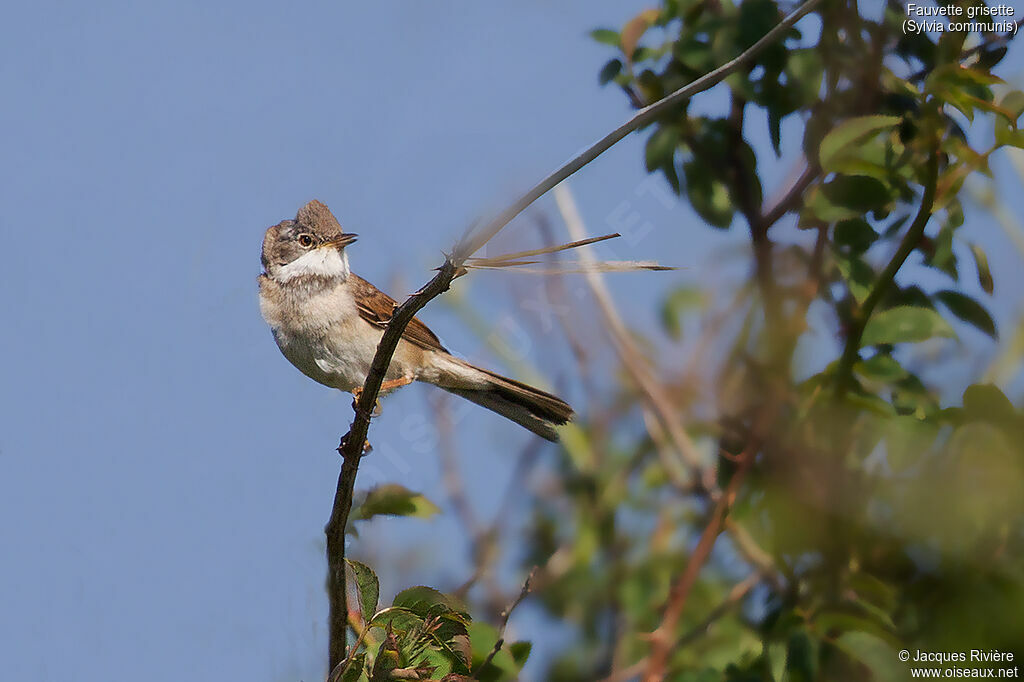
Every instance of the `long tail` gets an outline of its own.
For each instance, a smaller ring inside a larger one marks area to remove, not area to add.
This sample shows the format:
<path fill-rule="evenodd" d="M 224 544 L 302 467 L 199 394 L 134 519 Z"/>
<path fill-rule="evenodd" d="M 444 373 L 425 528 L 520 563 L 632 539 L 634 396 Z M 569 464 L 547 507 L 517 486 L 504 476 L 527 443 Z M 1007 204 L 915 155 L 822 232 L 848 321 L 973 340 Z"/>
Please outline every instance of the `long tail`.
<path fill-rule="evenodd" d="M 475 366 L 452 356 L 446 356 L 450 361 L 436 381 L 430 381 L 452 393 L 458 395 L 499 414 L 521 425 L 541 437 L 553 442 L 558 442 L 558 434 L 553 425 L 563 425 L 573 418 L 574 412 L 566 402 L 551 394 L 528 385 Z"/>

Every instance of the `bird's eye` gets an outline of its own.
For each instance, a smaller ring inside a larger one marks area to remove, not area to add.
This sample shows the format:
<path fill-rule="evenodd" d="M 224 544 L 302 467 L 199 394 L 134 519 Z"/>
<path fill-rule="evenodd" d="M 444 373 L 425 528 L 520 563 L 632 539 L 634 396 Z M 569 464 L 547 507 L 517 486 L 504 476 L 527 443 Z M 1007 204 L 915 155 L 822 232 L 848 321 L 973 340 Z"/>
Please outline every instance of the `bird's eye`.
<path fill-rule="evenodd" d="M 298 236 L 298 242 L 301 246 L 305 248 L 309 248 L 313 243 L 313 238 L 307 234 L 303 234 Z"/>

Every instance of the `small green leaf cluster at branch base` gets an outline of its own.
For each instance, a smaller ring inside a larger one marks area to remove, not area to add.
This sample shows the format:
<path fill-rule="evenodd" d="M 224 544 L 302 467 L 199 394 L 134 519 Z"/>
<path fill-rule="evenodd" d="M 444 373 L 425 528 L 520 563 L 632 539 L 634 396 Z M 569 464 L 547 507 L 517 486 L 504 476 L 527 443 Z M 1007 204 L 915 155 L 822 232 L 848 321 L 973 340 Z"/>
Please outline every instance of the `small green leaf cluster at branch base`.
<path fill-rule="evenodd" d="M 529 642 L 498 643 L 500 635 L 492 626 L 472 621 L 464 605 L 457 600 L 430 587 L 420 586 L 409 588 L 396 595 L 391 605 L 378 610 L 379 582 L 371 568 L 357 561 L 347 560 L 351 581 L 357 594 L 358 612 L 349 613 L 349 622 L 357 636 L 347 659 L 338 665 L 329 678 L 330 682 L 381 682 L 389 680 L 444 680 L 448 682 L 471 679 L 487 682 L 515 678 L 525 663 L 531 648 Z"/>

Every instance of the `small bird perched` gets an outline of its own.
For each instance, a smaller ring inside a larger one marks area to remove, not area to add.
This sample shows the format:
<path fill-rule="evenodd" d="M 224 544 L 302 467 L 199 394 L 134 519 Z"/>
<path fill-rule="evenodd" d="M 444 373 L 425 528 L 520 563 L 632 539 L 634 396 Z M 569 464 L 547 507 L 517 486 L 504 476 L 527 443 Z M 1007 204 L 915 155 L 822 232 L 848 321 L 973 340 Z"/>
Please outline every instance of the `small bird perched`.
<path fill-rule="evenodd" d="M 320 384 L 358 395 L 365 381 L 378 344 L 396 306 L 396 301 L 350 270 L 346 247 L 356 241 L 356 234 L 345 233 L 326 205 L 314 199 L 298 210 L 295 220 L 285 220 L 267 229 L 262 248 L 263 273 L 259 276 L 260 308 L 281 351 L 295 367 Z M 554 425 L 562 425 L 573 418 L 573 410 L 565 401 L 541 390 L 475 366 L 450 354 L 427 326 L 415 318 L 407 325 L 382 383 L 381 394 L 417 380 L 430 383 L 502 415 L 550 441 L 559 440 Z"/>

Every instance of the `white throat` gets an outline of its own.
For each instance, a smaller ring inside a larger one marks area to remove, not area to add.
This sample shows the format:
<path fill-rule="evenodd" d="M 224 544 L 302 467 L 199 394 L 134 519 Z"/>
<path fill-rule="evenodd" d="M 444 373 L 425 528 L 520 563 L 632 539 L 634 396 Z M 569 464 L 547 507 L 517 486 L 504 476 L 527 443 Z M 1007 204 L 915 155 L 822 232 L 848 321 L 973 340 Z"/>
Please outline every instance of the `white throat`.
<path fill-rule="evenodd" d="M 284 282 L 300 276 L 313 275 L 346 279 L 350 272 L 347 255 L 344 251 L 329 247 L 315 249 L 303 255 L 278 269 L 277 280 Z"/>

